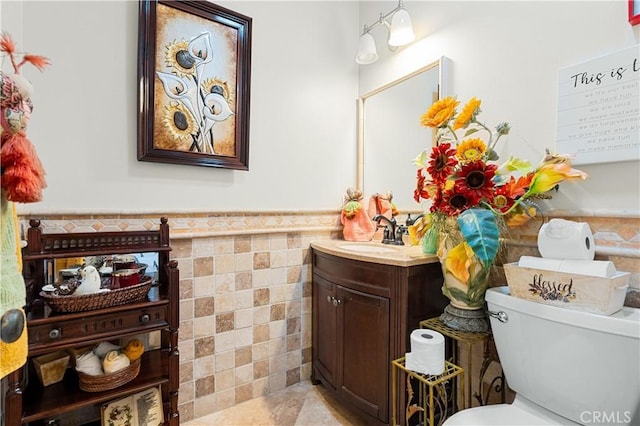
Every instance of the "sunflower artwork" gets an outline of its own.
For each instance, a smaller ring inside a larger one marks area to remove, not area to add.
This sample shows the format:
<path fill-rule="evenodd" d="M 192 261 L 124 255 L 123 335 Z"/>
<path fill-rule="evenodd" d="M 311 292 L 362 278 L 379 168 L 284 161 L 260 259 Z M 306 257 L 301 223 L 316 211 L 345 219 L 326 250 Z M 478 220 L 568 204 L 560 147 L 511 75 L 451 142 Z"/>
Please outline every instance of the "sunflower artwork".
<path fill-rule="evenodd" d="M 232 155 L 233 151 L 229 152 L 229 148 L 233 148 L 232 144 L 226 143 L 230 138 L 232 129 L 227 128 L 215 134 L 219 136 L 221 144 L 215 145 L 214 127 L 228 120 L 233 114 L 233 96 L 227 81 L 214 75 L 207 76 L 207 65 L 213 61 L 212 36 L 211 32 L 205 32 L 188 40 L 182 39 L 173 41 L 165 46 L 165 64 L 172 72 L 157 71 L 157 76 L 161 81 L 163 90 L 168 99 L 164 106 L 164 111 L 160 114 L 164 130 L 171 137 L 159 139 L 166 144 L 165 148 L 221 155 Z"/>
<path fill-rule="evenodd" d="M 248 122 L 252 19 L 207 1 L 141 0 L 140 5 L 140 38 L 139 97 L 140 111 L 138 160 L 168 162 L 248 170 Z"/>

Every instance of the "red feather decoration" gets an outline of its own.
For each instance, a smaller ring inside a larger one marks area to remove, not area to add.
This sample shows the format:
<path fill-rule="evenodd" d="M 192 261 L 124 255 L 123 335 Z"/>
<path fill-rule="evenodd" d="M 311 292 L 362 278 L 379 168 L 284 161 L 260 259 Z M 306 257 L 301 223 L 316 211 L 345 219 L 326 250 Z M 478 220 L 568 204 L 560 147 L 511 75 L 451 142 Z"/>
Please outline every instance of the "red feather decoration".
<path fill-rule="evenodd" d="M 41 163 L 37 155 L 35 148 L 23 133 L 19 133 L 11 135 L 7 133 L 2 133 L 2 146 L 0 150 L 0 163 L 2 171 L 2 178 L 1 187 L 5 190 L 8 201 L 23 203 L 36 202 L 42 200 L 42 190 L 47 187 L 44 177 L 45 173 Z"/>

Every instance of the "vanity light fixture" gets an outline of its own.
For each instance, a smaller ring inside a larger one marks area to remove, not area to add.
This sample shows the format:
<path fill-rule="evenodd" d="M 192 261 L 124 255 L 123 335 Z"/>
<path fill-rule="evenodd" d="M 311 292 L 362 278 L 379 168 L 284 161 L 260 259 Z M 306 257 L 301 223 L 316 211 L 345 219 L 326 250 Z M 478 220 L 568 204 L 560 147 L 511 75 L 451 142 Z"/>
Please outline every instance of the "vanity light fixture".
<path fill-rule="evenodd" d="M 373 36 L 368 32 L 379 24 L 384 25 L 388 31 L 388 46 L 393 52 L 397 47 L 405 45 L 413 41 L 415 37 L 411 20 L 409 13 L 404 9 L 402 0 L 398 0 L 398 6 L 386 14 L 380 13 L 379 19 L 370 25 L 365 25 L 359 43 L 359 47 L 356 59 L 357 64 L 370 64 L 376 61 L 378 58 L 377 50 Z M 387 20 L 391 16 L 391 25 Z"/>

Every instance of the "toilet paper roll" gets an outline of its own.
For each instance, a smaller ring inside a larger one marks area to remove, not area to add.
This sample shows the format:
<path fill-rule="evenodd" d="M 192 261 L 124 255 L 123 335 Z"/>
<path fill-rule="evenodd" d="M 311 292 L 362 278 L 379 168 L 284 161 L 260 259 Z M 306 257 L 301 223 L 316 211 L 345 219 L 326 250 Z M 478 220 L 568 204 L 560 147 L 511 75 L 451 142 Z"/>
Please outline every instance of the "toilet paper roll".
<path fill-rule="evenodd" d="M 550 259 L 528 256 L 522 256 L 518 262 L 518 266 L 522 267 L 575 274 L 609 278 L 616 275 L 616 268 L 612 261 L 607 261 L 554 259 Z"/>
<path fill-rule="evenodd" d="M 425 329 L 416 329 L 410 334 L 411 352 L 406 353 L 405 360 L 405 367 L 410 370 L 423 374 L 434 375 L 439 375 L 444 372 L 445 360 L 444 336 L 436 331 Z"/>
<path fill-rule="evenodd" d="M 587 260 L 593 260 L 595 255 L 595 247 L 592 233 L 587 223 L 569 221 L 562 219 L 553 219 L 543 225 L 538 234 L 538 248 L 543 258 L 558 259 Z"/>

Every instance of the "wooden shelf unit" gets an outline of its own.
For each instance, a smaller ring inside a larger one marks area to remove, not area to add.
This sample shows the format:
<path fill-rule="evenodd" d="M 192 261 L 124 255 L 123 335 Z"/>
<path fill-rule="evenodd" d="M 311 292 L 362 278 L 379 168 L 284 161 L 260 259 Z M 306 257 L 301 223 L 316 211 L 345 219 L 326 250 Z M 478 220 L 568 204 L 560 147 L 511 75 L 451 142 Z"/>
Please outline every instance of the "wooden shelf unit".
<path fill-rule="evenodd" d="M 179 372 L 178 330 L 179 324 L 179 276 L 178 263 L 169 259 L 170 252 L 168 218 L 162 217 L 157 230 L 83 233 L 43 233 L 38 219 L 31 219 L 22 258 L 27 297 L 25 309 L 27 320 L 29 355 L 25 366 L 7 376 L 4 409 L 5 426 L 53 424 L 62 416 L 80 412 L 97 413 L 102 404 L 160 385 L 166 425 L 178 426 L 180 422 L 178 408 Z M 54 313 L 38 294 L 51 276 L 49 265 L 59 259 L 91 256 L 139 253 L 157 253 L 158 273 L 149 293 L 147 301 L 76 313 Z M 32 357 L 57 351 L 83 347 L 99 343 L 155 331 L 160 331 L 160 347 L 143 353 L 140 373 L 135 379 L 114 389 L 100 392 L 85 392 L 79 389 L 77 373 L 70 367 L 62 381 L 44 388 L 36 378 L 31 363 Z M 80 416 L 72 421 L 82 425 Z M 92 417 L 87 423 L 96 420 Z"/>

